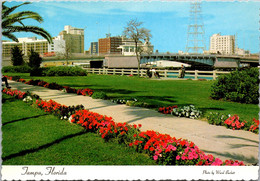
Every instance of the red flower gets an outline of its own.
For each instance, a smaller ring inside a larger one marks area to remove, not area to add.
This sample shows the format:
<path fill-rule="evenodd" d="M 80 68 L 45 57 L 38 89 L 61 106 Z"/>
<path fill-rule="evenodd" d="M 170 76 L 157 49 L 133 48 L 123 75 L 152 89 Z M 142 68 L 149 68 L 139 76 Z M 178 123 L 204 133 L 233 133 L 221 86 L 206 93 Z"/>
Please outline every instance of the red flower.
<path fill-rule="evenodd" d="M 149 149 L 150 151 L 154 151 L 155 150 L 154 147 L 150 147 Z"/>

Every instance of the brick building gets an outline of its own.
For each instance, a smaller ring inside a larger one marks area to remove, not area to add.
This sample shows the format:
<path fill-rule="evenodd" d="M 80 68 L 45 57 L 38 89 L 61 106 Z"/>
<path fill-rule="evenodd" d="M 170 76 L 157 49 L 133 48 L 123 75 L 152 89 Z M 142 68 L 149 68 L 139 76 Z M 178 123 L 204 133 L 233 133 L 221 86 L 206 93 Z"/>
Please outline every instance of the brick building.
<path fill-rule="evenodd" d="M 120 37 L 109 37 L 105 38 L 99 39 L 98 44 L 98 50 L 99 54 L 121 54 L 121 49 L 118 49 L 118 48 L 122 43 L 122 38 Z"/>

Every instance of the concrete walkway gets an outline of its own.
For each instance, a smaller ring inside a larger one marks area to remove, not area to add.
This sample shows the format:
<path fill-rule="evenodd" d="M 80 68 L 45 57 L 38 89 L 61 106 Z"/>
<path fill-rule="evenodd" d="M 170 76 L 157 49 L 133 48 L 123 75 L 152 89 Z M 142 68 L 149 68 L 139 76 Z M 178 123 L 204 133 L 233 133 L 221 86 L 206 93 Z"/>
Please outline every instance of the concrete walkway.
<path fill-rule="evenodd" d="M 215 126 L 203 121 L 185 118 L 180 118 L 169 115 L 165 115 L 157 112 L 157 111 L 144 108 L 135 107 L 131 107 L 124 105 L 112 103 L 111 101 L 97 99 L 93 99 L 87 96 L 65 93 L 61 91 L 48 89 L 42 87 L 29 85 L 12 81 L 9 81 L 11 88 L 23 91 L 29 91 L 38 95 L 44 100 L 48 100 L 51 99 L 61 104 L 68 105 L 77 105 L 82 104 L 86 107 L 84 108 L 100 114 L 110 116 L 117 122 L 124 122 L 138 124 L 142 124 L 142 130 L 152 130 L 167 134 L 179 138 L 187 139 L 194 142 L 198 147 L 206 153 L 211 154 L 223 160 L 230 159 L 238 160 L 248 164 L 253 164 L 258 163 L 258 153 L 259 137 L 258 135 L 247 131 L 239 130 L 234 131 L 221 126 Z"/>

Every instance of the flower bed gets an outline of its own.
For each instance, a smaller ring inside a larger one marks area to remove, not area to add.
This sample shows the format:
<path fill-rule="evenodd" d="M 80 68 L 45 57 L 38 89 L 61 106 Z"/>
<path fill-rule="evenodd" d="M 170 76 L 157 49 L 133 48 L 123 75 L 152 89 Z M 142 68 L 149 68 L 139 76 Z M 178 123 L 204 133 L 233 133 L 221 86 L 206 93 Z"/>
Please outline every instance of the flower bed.
<path fill-rule="evenodd" d="M 8 95 L 16 97 L 18 99 L 24 99 L 27 95 L 27 93 L 21 91 L 8 89 L 9 88 L 6 88 L 2 89 L 2 92 Z"/>
<path fill-rule="evenodd" d="M 257 120 L 254 118 L 253 117 L 253 122 L 254 122 L 250 127 L 249 131 L 253 132 L 258 134 L 259 132 L 259 120 Z"/>
<path fill-rule="evenodd" d="M 241 121 L 238 115 L 232 115 L 234 116 L 228 115 L 226 115 L 218 113 L 219 112 L 213 113 L 211 112 L 207 117 L 208 122 L 209 124 L 218 125 L 224 126 L 230 129 L 237 130 L 243 130 L 250 131 L 254 133 L 259 133 L 259 120 L 256 120 L 254 117 L 252 121 Z"/>
<path fill-rule="evenodd" d="M 77 90 L 77 94 L 80 95 L 86 96 L 87 95 L 92 96 L 94 92 L 94 91 L 88 88 L 84 89 L 79 89 Z"/>
<path fill-rule="evenodd" d="M 55 83 L 49 83 L 45 81 L 41 80 L 34 80 L 32 79 L 26 82 L 24 79 L 19 79 L 21 78 L 15 80 L 18 82 L 22 82 L 29 85 L 40 86 L 51 89 L 57 90 L 61 90 L 68 93 L 77 93 L 78 95 L 82 95 L 84 96 L 89 95 L 87 96 L 92 96 L 94 92 L 93 90 L 88 88 L 84 89 L 78 89 L 71 88 L 68 86 L 62 86 L 54 82 Z M 13 80 L 13 77 L 10 77 L 6 76 L 9 80 Z"/>
<path fill-rule="evenodd" d="M 104 116 L 87 110 L 84 110 L 82 106 L 80 106 L 71 110 L 66 106 L 58 103 L 52 100 L 46 101 L 41 100 L 37 100 L 36 105 L 47 112 L 52 113 L 58 116 L 61 116 L 62 119 L 66 118 L 70 115 L 69 122 L 79 124 L 89 131 L 96 132 L 101 135 L 101 137 L 107 141 L 113 139 L 119 143 L 123 143 L 131 147 L 133 147 L 139 152 L 144 152 L 146 153 L 159 164 L 168 165 L 232 165 L 232 166 L 245 164 L 242 162 L 229 160 L 223 161 L 217 158 L 215 158 L 211 155 L 207 155 L 202 151 L 192 142 L 185 140 L 181 139 L 177 139 L 168 135 L 158 133 L 154 131 L 149 131 L 141 132 L 140 129 L 141 125 L 130 125 L 126 123 L 115 123 L 111 117 Z M 27 94 L 20 91 L 21 95 Z M 64 116 L 64 112 L 66 112 L 66 117 Z M 4 91 L 2 92 L 6 93 L 9 91 Z M 12 93 L 8 95 L 16 95 Z"/>
<path fill-rule="evenodd" d="M 185 117 L 193 119 L 197 119 L 200 118 L 200 117 L 202 114 L 203 113 L 196 108 L 195 107 L 194 105 L 188 105 L 190 106 L 185 106 L 181 108 L 176 108 L 172 110 L 171 114 L 179 117 Z"/>
<path fill-rule="evenodd" d="M 115 123 L 111 117 L 103 116 L 96 113 L 91 112 L 87 110 L 80 110 L 75 113 L 69 120 L 73 123 L 77 123 L 85 128 L 89 131 L 93 131 L 99 133 L 103 139 L 108 140 L 112 139 L 117 141 L 119 143 L 123 143 L 131 147 L 134 147 L 138 152 L 142 152 L 146 153 L 159 164 L 168 165 L 244 165 L 243 162 L 228 160 L 223 162 L 219 159 L 215 158 L 211 155 L 207 155 L 202 151 L 192 142 L 185 140 L 181 139 L 177 139 L 168 135 L 158 133 L 154 131 L 150 131 L 142 132 L 140 130 L 141 125 L 130 125 L 126 123 Z"/>
<path fill-rule="evenodd" d="M 160 112 L 164 114 L 171 114 L 171 113 L 173 110 L 174 109 L 179 107 L 176 105 L 173 106 L 164 107 L 160 107 L 158 110 L 158 112 Z"/>
<path fill-rule="evenodd" d="M 40 100 L 36 100 L 36 104 L 39 108 L 43 109 L 46 112 L 48 112 L 60 117 L 62 119 L 67 119 L 78 110 L 80 110 L 84 109 L 84 107 L 83 105 L 71 106 L 62 105 L 52 100 L 46 101 Z"/>

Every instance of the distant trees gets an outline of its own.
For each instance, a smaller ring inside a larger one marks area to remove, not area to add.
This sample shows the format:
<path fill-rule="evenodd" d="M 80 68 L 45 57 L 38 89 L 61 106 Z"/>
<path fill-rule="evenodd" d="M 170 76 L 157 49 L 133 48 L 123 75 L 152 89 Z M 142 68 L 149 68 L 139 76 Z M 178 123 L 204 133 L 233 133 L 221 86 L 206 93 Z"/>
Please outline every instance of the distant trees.
<path fill-rule="evenodd" d="M 20 50 L 18 46 L 16 46 L 12 48 L 11 51 L 11 61 L 13 66 L 18 66 L 24 64 L 23 55 L 22 50 Z"/>
<path fill-rule="evenodd" d="M 21 32 L 29 32 L 34 33 L 43 37 L 50 43 L 52 42 L 52 38 L 50 34 L 45 30 L 42 28 L 36 26 L 26 25 L 24 24 L 23 20 L 30 19 L 36 20 L 36 21 L 40 23 L 43 22 L 43 18 L 37 13 L 32 11 L 23 11 L 12 13 L 19 7 L 24 5 L 31 4 L 30 2 L 26 2 L 12 7 L 7 7 L 3 1 L 2 4 L 2 35 L 14 41 L 18 42 L 18 40 L 14 34 L 12 33 Z"/>
<path fill-rule="evenodd" d="M 140 67 L 140 57 L 144 50 L 142 46 L 138 46 L 138 43 L 146 41 L 150 42 L 149 41 L 152 36 L 150 33 L 150 30 L 146 29 L 147 28 L 143 28 L 140 26 L 144 23 L 142 22 L 138 22 L 137 19 L 133 19 L 128 22 L 126 27 L 124 27 L 124 30 L 123 35 L 133 40 L 135 44 L 135 53 L 137 58 L 138 64 L 138 75 L 139 77 Z"/>

